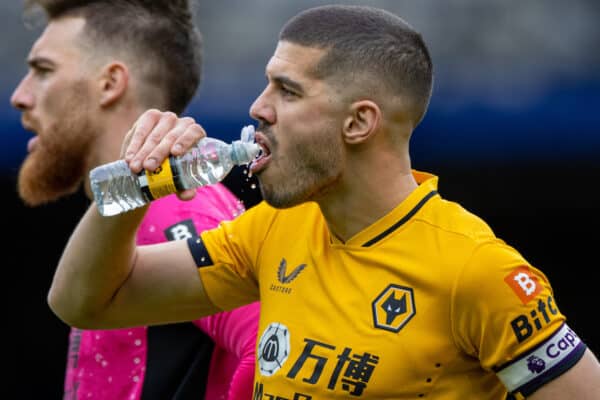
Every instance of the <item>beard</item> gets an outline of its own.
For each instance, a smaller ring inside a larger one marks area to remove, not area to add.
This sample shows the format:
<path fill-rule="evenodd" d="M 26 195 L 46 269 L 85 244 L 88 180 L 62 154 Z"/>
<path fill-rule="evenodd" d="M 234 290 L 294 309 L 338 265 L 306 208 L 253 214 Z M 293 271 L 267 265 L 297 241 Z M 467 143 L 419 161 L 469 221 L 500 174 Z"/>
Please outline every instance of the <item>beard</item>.
<path fill-rule="evenodd" d="M 89 122 L 85 119 L 88 114 L 81 103 L 71 108 L 67 118 L 56 120 L 60 121 L 43 132 L 40 132 L 38 142 L 35 148 L 25 159 L 19 171 L 18 178 L 18 192 L 20 197 L 26 205 L 33 207 L 52 202 L 76 192 L 80 187 L 87 171 L 87 161 L 93 137 Z"/>
<path fill-rule="evenodd" d="M 283 157 L 279 156 L 277 150 L 279 144 L 269 130 L 263 128 L 263 132 L 268 136 L 273 147 L 275 158 L 269 167 L 274 170 L 258 176 L 262 197 L 272 207 L 281 209 L 293 207 L 308 201 L 316 201 L 321 196 L 327 193 L 330 188 L 340 179 L 343 160 L 341 151 L 342 143 L 330 134 L 332 128 L 324 129 L 322 134 L 313 136 L 308 143 L 299 143 L 289 147 L 288 154 Z M 276 175 L 267 177 L 271 173 Z"/>

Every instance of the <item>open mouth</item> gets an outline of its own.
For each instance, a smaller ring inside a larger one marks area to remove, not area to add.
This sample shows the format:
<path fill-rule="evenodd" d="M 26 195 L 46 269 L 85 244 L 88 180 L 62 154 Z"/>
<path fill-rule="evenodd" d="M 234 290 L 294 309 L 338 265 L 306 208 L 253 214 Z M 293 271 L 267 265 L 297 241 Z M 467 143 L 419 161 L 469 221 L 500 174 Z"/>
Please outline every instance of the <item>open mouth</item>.
<path fill-rule="evenodd" d="M 258 131 L 255 139 L 256 143 L 260 146 L 261 150 L 256 158 L 252 162 L 250 165 L 250 172 L 253 174 L 257 174 L 261 172 L 267 165 L 270 160 L 271 156 L 271 151 L 269 145 L 264 136 Z"/>

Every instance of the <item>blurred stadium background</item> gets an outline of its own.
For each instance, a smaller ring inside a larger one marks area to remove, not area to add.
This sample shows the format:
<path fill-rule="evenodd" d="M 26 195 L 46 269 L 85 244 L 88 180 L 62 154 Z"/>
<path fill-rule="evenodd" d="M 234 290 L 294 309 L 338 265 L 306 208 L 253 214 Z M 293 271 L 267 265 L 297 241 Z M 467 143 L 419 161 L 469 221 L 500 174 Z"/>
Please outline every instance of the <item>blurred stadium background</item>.
<path fill-rule="evenodd" d="M 281 24 L 300 9 L 327 3 L 364 4 L 382 7 L 399 14 L 421 32 L 431 49 L 436 77 L 434 93 L 428 115 L 415 133 L 412 145 L 414 167 L 440 174 L 440 192 L 482 216 L 506 242 L 517 247 L 533 264 L 544 270 L 554 284 L 556 302 L 569 317 L 569 323 L 598 354 L 600 350 L 600 336 L 595 327 L 596 283 L 589 275 L 599 266 L 597 251 L 600 206 L 594 188 L 600 177 L 600 3 L 594 0 L 548 1 L 478 0 L 368 0 L 360 1 L 273 0 L 198 1 L 195 13 L 205 41 L 204 82 L 188 113 L 203 123 L 209 134 L 229 140 L 237 138 L 241 127 L 250 122 L 247 109 L 264 84 L 264 65 L 272 53 Z M 24 208 L 16 196 L 15 183 L 18 166 L 24 157 L 29 134 L 20 127 L 19 114 L 9 106 L 9 97 L 26 70 L 25 58 L 41 27 L 25 28 L 20 0 L 0 2 L 0 55 L 4 71 L 0 77 L 0 183 L 2 187 L 2 208 L 7 212 L 4 225 L 6 258 L 5 301 L 5 332 L 9 332 L 9 392 L 17 391 L 22 399 L 59 399 L 62 385 L 68 329 L 48 311 L 45 297 L 57 259 L 76 221 L 89 202 L 79 193 L 61 202 L 36 209 Z"/>

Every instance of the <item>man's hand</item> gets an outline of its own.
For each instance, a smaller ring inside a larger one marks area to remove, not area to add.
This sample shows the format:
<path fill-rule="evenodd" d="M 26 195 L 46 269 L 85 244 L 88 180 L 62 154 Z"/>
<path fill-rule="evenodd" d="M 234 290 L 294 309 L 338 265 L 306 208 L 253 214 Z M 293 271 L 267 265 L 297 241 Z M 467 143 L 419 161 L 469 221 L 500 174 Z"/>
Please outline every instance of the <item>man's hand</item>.
<path fill-rule="evenodd" d="M 206 131 L 190 117 L 179 118 L 174 112 L 164 112 L 154 109 L 149 109 L 139 117 L 125 137 L 121 151 L 121 157 L 125 159 L 133 172 L 139 173 L 143 168 L 152 171 L 159 167 L 165 159 L 171 155 L 176 156 L 182 155 L 192 148 L 201 138 L 206 137 Z M 195 190 L 186 190 L 177 194 L 183 201 L 195 197 Z"/>

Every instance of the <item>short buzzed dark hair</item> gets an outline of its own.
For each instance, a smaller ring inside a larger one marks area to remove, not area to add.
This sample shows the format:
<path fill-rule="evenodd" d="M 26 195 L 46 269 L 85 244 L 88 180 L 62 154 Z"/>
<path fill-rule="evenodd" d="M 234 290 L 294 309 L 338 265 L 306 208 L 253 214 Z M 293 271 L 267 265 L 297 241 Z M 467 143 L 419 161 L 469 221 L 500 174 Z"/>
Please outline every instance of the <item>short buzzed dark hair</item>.
<path fill-rule="evenodd" d="M 82 17 L 85 21 L 84 33 L 89 39 L 90 44 L 109 51 L 113 49 L 120 55 L 125 54 L 138 68 L 141 85 L 157 88 L 165 108 L 180 114 L 189 103 L 195 94 L 201 81 L 202 67 L 202 39 L 200 33 L 193 24 L 193 18 L 188 0 L 26 0 L 26 11 L 38 6 L 43 9 L 49 20 L 65 17 Z M 158 99 L 139 99 L 155 103 Z"/>
<path fill-rule="evenodd" d="M 315 78 L 322 79 L 340 80 L 343 85 L 351 87 L 357 77 L 367 75 L 369 84 L 385 88 L 392 93 L 409 99 L 414 110 L 415 125 L 421 121 L 428 106 L 433 84 L 432 62 L 427 47 L 420 34 L 399 17 L 385 10 L 366 6 L 328 5 L 311 8 L 300 13 L 288 21 L 280 33 L 279 40 L 308 47 L 324 49 L 327 51 L 313 71 Z M 372 90 L 363 84 L 362 90 Z"/>

